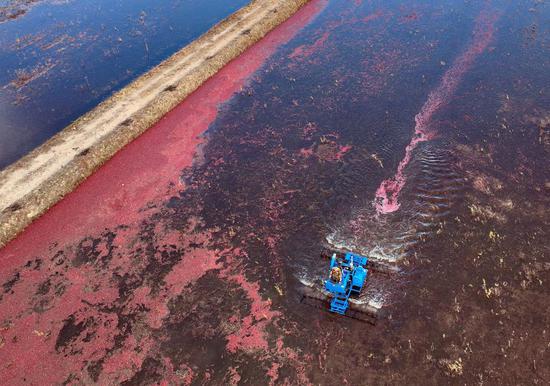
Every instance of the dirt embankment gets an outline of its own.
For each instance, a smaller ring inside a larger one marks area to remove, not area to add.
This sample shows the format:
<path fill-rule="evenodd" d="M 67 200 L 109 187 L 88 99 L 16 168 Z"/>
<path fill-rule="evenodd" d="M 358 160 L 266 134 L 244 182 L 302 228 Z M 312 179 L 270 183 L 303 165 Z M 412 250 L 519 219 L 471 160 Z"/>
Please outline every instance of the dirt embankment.
<path fill-rule="evenodd" d="M 30 223 L 77 186 L 119 150 L 150 127 L 225 65 L 306 4 L 309 0 L 255 0 L 215 26 L 205 34 L 80 118 L 44 144 L 0 173 L 0 247 L 6 244 Z"/>

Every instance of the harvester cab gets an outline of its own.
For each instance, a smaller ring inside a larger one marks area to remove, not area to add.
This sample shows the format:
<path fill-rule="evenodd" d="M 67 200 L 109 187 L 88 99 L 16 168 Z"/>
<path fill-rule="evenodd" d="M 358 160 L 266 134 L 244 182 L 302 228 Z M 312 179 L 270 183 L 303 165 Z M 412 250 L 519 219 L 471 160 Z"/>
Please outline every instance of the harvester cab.
<path fill-rule="evenodd" d="M 367 277 L 368 270 L 367 268 L 368 258 L 348 252 L 340 259 L 335 252 L 331 258 L 329 278 L 325 282 L 325 290 L 332 295 L 332 299 L 330 303 L 330 311 L 343 315 L 345 314 L 349 306 L 349 300 L 350 296 L 359 294 L 363 288 Z"/>

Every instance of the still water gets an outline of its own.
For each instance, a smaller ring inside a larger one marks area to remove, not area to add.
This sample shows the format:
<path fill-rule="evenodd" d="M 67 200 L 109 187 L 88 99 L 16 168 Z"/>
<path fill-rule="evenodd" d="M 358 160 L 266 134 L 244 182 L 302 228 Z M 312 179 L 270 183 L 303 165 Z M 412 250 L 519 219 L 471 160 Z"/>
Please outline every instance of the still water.
<path fill-rule="evenodd" d="M 5 167 L 39 145 L 100 102 L 205 32 L 212 26 L 249 2 L 245 0 L 224 0 L 200 1 L 194 0 L 128 1 L 118 0 L 40 1 L 26 2 L 14 0 L 6 2 L 6 14 L 0 13 L 0 168 Z"/>

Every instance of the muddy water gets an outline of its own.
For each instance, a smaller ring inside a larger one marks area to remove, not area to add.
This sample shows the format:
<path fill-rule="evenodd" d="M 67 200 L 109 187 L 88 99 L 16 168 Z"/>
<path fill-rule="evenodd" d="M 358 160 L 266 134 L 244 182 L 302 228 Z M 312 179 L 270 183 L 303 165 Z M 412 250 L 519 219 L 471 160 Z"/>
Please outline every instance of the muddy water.
<path fill-rule="evenodd" d="M 228 104 L 210 129 L 209 141 L 204 150 L 205 160 L 224 159 L 222 164 L 206 162 L 191 175 L 197 195 L 187 192 L 176 208 L 192 199 L 198 200 L 205 223 L 233 234 L 233 243 L 247 249 L 246 273 L 259 282 L 282 314 L 279 329 L 293 331 L 282 339 L 316 362 L 306 371 L 312 383 L 410 383 L 483 382 L 544 383 L 550 375 L 547 298 L 550 261 L 547 238 L 549 177 L 548 134 L 548 91 L 550 7 L 537 2 L 491 3 L 423 2 L 410 6 L 394 3 L 332 1 L 316 22 L 282 50 L 245 90 Z M 360 251 L 393 264 L 399 272 L 391 275 L 373 275 L 363 299 L 382 308 L 383 319 L 373 328 L 303 308 L 296 293 L 303 278 L 310 283 L 326 272 L 326 262 L 319 258 L 320 248 L 329 245 Z M 278 374 L 280 380 L 300 373 L 288 366 Z M 354 358 L 350 369 L 348 355 Z"/>
<path fill-rule="evenodd" d="M 44 0 L 24 1 L 13 0 L 0 3 L 0 134 L 0 169 L 24 155 L 116 91 L 205 32 L 212 26 L 247 3 L 247 0 L 215 1 L 203 2 L 194 0 L 132 1 L 56 1 Z"/>
<path fill-rule="evenodd" d="M 216 119 L 210 124 L 193 166 L 169 177 L 167 198 L 152 200 L 140 190 L 144 203 L 128 193 L 107 202 L 104 210 L 114 212 L 105 225 L 42 235 L 35 248 L 18 241 L 7 248 L 3 300 L 14 311 L 4 313 L 3 341 L 32 347 L 36 335 L 47 364 L 61 373 L 51 378 L 81 381 L 261 384 L 546 384 L 550 378 L 550 284 L 549 218 L 550 160 L 550 5 L 540 1 L 442 2 L 343 1 L 315 2 L 307 25 L 267 61 L 229 100 L 219 106 Z M 373 272 L 362 300 L 381 308 L 376 326 L 332 315 L 300 303 L 301 280 L 314 281 L 326 273 L 327 262 L 319 256 L 328 245 L 362 251 L 396 268 L 394 273 Z M 192 109 L 184 123 L 191 128 L 201 120 Z M 75 366 L 60 367 L 57 358 L 63 354 Z M 27 307 L 17 303 L 26 293 L 32 301 Z M 15 365 L 6 370 L 16 380 L 20 374 Z M 177 151 L 160 148 L 169 161 Z M 37 331 L 28 339 L 25 328 Z M 51 215 L 42 222 L 56 224 Z M 140 154 L 151 151 L 142 143 Z M 109 165 L 98 173 L 109 174 Z"/>

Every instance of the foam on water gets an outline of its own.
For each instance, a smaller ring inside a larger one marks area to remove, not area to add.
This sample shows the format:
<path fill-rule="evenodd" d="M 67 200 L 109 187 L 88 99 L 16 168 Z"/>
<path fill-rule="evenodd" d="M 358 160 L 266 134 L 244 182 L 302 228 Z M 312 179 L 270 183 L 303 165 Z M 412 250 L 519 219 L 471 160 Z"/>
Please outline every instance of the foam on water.
<path fill-rule="evenodd" d="M 409 215 L 397 222 L 378 218 L 375 211 L 370 204 L 353 210 L 353 219 L 345 223 L 336 225 L 331 233 L 326 236 L 327 243 L 333 248 L 343 250 L 348 250 L 363 254 L 382 262 L 391 263 L 396 263 L 406 255 L 413 235 L 411 232 L 412 227 Z"/>

